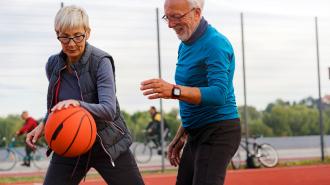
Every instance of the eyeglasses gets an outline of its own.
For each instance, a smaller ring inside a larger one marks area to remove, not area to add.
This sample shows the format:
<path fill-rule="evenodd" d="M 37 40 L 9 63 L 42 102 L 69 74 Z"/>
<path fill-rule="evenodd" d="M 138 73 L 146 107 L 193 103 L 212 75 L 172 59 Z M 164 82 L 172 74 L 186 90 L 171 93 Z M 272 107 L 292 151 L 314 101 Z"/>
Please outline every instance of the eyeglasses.
<path fill-rule="evenodd" d="M 191 10 L 182 15 L 178 16 L 168 16 L 164 15 L 162 18 L 165 22 L 174 21 L 174 22 L 178 22 L 187 15 L 191 12 L 195 10 L 195 8 L 192 8 Z"/>
<path fill-rule="evenodd" d="M 84 34 L 80 35 L 79 35 L 71 37 L 64 37 L 64 36 L 62 37 L 58 36 L 57 38 L 60 42 L 64 44 L 67 44 L 71 41 L 69 40 L 73 40 L 75 44 L 82 42 L 84 39 L 86 35 Z"/>

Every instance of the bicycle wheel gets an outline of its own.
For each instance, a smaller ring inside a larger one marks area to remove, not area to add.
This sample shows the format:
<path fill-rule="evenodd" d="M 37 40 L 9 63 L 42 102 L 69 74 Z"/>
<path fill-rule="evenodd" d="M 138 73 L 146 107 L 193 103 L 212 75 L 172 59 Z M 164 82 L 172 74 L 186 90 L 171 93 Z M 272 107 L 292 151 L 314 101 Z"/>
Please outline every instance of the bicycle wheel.
<path fill-rule="evenodd" d="M 261 144 L 258 148 L 257 152 L 257 156 L 262 165 L 269 168 L 271 167 L 275 167 L 278 163 L 278 155 L 276 151 L 271 145 L 267 144 Z"/>
<path fill-rule="evenodd" d="M 134 148 L 133 152 L 136 160 L 139 163 L 146 163 L 150 161 L 152 156 L 152 149 L 148 144 L 142 143 L 138 143 Z"/>
<path fill-rule="evenodd" d="M 240 167 L 241 158 L 240 153 L 240 148 L 239 148 L 234 155 L 231 160 L 231 165 L 233 169 L 239 169 Z"/>
<path fill-rule="evenodd" d="M 49 160 L 47 159 L 46 154 L 47 148 L 43 147 L 39 148 L 36 149 L 36 150 L 32 152 L 31 157 L 32 157 L 31 161 L 36 168 L 42 170 L 47 168 L 49 164 Z"/>
<path fill-rule="evenodd" d="M 0 171 L 8 171 L 12 169 L 13 169 L 17 162 L 17 158 L 15 152 L 9 149 L 3 148 L 1 149 L 0 150 Z"/>

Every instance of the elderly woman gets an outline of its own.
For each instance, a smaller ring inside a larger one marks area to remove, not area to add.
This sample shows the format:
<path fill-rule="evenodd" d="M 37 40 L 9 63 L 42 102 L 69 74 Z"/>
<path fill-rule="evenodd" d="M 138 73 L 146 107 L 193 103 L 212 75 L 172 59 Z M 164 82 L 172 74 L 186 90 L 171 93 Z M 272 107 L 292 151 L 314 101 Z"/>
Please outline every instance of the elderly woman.
<path fill-rule="evenodd" d="M 77 185 L 83 178 L 91 167 L 95 168 L 107 183 L 113 185 L 140 185 L 144 184 L 133 156 L 129 149 L 132 142 L 131 136 L 121 115 L 117 99 L 115 93 L 115 84 L 113 59 L 109 54 L 87 43 L 90 34 L 90 30 L 88 16 L 82 8 L 75 6 L 67 6 L 60 9 L 55 18 L 55 31 L 62 47 L 62 51 L 50 57 L 46 65 L 46 71 L 49 82 L 47 98 L 47 103 L 48 113 L 57 110 L 64 109 L 70 106 L 81 106 L 90 112 L 93 116 L 96 122 L 97 128 L 97 139 L 90 151 L 76 158 L 67 158 L 53 153 L 51 161 L 44 182 L 45 185 Z M 44 128 L 44 124 L 41 124 L 27 135 L 26 143 L 31 147 L 35 149 L 35 144 L 38 138 L 42 135 Z M 48 115 L 47 113 L 44 123 L 46 122 Z"/>

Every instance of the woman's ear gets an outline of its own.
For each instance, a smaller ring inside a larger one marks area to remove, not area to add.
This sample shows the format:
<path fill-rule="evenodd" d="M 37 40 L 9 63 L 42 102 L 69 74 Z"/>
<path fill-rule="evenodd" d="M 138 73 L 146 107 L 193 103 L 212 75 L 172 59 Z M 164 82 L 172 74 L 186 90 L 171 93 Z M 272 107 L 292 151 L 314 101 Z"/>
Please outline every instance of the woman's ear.
<path fill-rule="evenodd" d="M 90 31 L 92 30 L 87 30 L 85 34 L 86 36 L 86 40 L 88 40 L 90 36 Z"/>

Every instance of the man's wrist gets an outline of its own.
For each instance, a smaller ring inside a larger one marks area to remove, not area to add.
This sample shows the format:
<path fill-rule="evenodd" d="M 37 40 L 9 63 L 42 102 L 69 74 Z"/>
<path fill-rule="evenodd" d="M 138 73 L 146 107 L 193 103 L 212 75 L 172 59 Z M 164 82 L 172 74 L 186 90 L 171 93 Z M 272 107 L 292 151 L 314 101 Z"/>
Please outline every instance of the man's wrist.
<path fill-rule="evenodd" d="M 177 85 L 173 84 L 172 91 L 172 97 L 170 98 L 175 99 L 179 99 L 181 95 L 182 92 L 180 87 Z"/>

